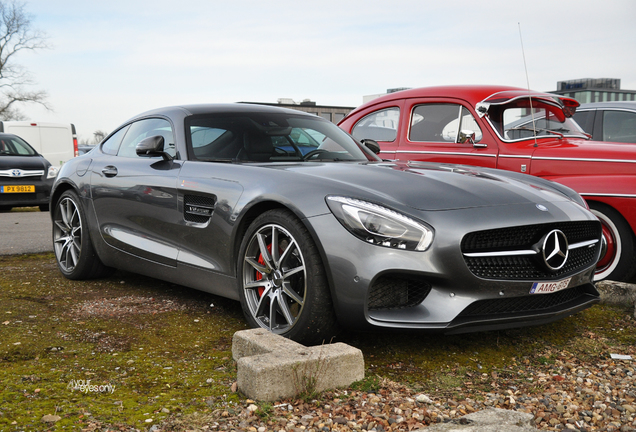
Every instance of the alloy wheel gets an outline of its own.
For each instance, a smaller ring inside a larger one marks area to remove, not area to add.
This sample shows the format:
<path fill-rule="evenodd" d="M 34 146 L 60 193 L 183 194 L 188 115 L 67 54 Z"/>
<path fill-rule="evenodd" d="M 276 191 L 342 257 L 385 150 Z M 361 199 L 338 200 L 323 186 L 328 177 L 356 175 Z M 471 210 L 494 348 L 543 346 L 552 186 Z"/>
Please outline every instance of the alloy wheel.
<path fill-rule="evenodd" d="M 307 288 L 307 269 L 299 245 L 292 235 L 283 227 L 277 224 L 268 224 L 258 229 L 249 240 L 243 259 L 243 287 L 245 299 L 251 315 L 260 327 L 278 334 L 285 333 L 295 325 L 302 313 L 306 298 Z"/>
<path fill-rule="evenodd" d="M 82 239 L 82 222 L 77 205 L 72 199 L 65 197 L 59 202 L 54 220 L 54 224 L 53 237 L 55 253 L 59 264 L 63 270 L 70 273 L 74 270 L 80 258 Z"/>

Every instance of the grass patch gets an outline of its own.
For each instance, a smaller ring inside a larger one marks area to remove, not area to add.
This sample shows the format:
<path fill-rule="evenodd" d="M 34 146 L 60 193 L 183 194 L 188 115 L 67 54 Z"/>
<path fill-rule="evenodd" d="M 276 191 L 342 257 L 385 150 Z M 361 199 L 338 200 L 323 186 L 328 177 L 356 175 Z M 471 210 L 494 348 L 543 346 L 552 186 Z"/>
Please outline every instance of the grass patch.
<path fill-rule="evenodd" d="M 230 392 L 231 385 L 236 379 L 236 369 L 231 354 L 232 334 L 246 328 L 239 303 L 172 284 L 120 271 L 108 279 L 80 282 L 67 280 L 58 272 L 53 254 L 0 256 L 0 425 L 0 430 L 82 430 L 94 423 L 105 425 L 125 425 L 145 430 L 158 423 L 171 430 L 195 429 L 210 422 L 220 411 L 232 416 L 244 409 L 244 395 Z M 460 399 L 468 394 L 477 401 L 501 379 L 536 395 L 546 390 L 546 383 L 528 382 L 524 369 L 541 369 L 548 374 L 557 373 L 564 363 L 564 354 L 595 364 L 608 360 L 610 353 L 634 354 L 636 332 L 633 310 L 597 306 L 552 324 L 522 329 L 448 336 L 418 332 L 343 332 L 336 340 L 362 349 L 366 364 L 366 378 L 350 386 L 355 392 L 378 393 L 387 379 L 428 394 Z M 266 422 L 272 414 L 272 404 L 264 404 L 253 414 Z M 56 424 L 47 426 L 40 420 L 47 413 L 62 417 Z M 317 398 L 318 404 L 327 403 L 308 384 L 306 399 Z"/>
<path fill-rule="evenodd" d="M 120 272 L 105 280 L 82 282 L 65 280 L 58 271 L 52 254 L 0 257 L 3 274 L 0 280 L 0 342 L 0 429 L 15 428 L 38 430 L 47 428 L 40 420 L 46 413 L 61 416 L 54 429 L 79 430 L 95 420 L 108 424 L 123 424 L 144 428 L 177 413 L 183 415 L 204 414 L 217 407 L 234 403 L 226 397 L 236 376 L 231 354 L 231 339 L 234 332 L 246 328 L 238 303 L 175 285 Z"/>

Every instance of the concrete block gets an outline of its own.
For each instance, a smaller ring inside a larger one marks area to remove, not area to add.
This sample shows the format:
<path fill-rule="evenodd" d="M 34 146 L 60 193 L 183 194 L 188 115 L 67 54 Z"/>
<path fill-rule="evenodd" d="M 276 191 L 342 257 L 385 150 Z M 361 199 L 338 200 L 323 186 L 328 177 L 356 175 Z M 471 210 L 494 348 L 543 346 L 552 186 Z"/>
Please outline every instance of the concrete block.
<path fill-rule="evenodd" d="M 431 425 L 425 429 L 418 430 L 413 432 L 515 432 L 535 432 L 539 430 L 534 427 L 533 422 L 534 417 L 532 414 L 496 408 L 476 412 L 454 420 L 448 423 Z"/>
<path fill-rule="evenodd" d="M 630 307 L 634 307 L 634 316 L 636 319 L 636 284 L 617 282 L 604 280 L 596 283 L 596 287 L 600 294 L 601 302 L 610 305 Z"/>
<path fill-rule="evenodd" d="M 237 378 L 239 390 L 252 399 L 264 401 L 271 401 L 296 396 L 304 391 L 311 390 L 318 392 L 345 386 L 364 378 L 364 361 L 362 352 L 358 349 L 342 343 L 329 344 L 307 347 L 262 329 L 252 329 L 234 333 L 232 347 L 233 358 L 237 363 Z"/>

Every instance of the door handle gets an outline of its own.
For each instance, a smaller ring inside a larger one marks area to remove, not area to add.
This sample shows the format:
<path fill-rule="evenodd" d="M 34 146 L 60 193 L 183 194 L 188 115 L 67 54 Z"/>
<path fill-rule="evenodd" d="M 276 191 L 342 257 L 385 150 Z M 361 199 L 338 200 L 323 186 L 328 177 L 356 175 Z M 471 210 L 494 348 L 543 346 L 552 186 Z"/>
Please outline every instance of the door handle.
<path fill-rule="evenodd" d="M 114 166 L 107 166 L 102 169 L 102 173 L 107 177 L 113 177 L 117 175 L 118 173 L 118 171 L 116 167 Z"/>

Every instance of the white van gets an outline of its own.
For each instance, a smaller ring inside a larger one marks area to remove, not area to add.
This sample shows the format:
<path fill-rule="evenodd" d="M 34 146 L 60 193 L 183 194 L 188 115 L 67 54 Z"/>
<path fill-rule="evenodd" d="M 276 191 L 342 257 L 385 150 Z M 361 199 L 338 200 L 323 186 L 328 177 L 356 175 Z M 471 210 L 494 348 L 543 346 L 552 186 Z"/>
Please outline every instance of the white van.
<path fill-rule="evenodd" d="M 0 132 L 15 134 L 29 143 L 37 152 L 41 154 L 54 166 L 58 168 L 67 161 L 78 155 L 78 146 L 75 125 L 68 123 L 52 123 L 21 121 L 0 121 Z"/>

